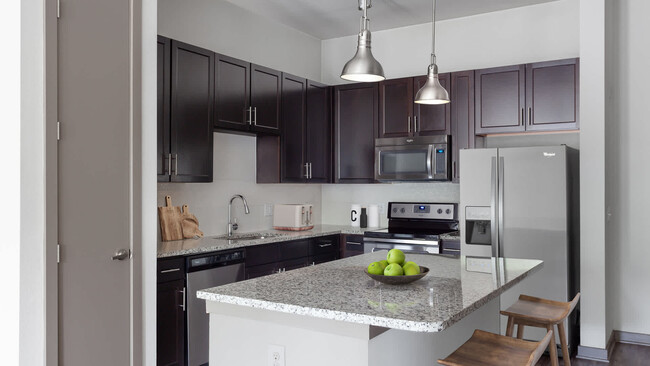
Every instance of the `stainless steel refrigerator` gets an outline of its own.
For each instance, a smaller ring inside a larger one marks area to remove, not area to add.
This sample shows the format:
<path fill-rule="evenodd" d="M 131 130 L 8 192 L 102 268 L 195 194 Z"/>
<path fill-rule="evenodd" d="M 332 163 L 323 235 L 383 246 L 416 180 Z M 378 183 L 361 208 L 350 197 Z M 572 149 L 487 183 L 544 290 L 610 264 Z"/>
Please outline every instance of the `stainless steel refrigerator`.
<path fill-rule="evenodd" d="M 540 259 L 544 261 L 543 268 L 503 294 L 500 299 L 501 309 L 505 309 L 515 302 L 521 293 L 561 301 L 570 301 L 577 291 L 579 232 L 577 181 L 578 175 L 578 151 L 564 146 L 545 146 L 540 147 L 473 149 L 460 151 L 460 202 L 459 215 L 461 234 L 461 259 L 465 261 L 470 257 L 491 257 Z M 576 310 L 566 325 L 570 347 L 577 345 Z M 538 328 L 526 327 L 524 339 L 540 340 L 546 332 Z M 501 316 L 501 331 L 505 331 L 506 317 Z"/>

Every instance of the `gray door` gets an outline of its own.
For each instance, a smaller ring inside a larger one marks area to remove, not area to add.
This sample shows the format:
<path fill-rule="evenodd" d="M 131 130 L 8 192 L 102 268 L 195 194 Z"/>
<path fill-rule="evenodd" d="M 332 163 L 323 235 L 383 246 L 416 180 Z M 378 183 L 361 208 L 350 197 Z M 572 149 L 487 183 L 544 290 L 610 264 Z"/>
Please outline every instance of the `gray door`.
<path fill-rule="evenodd" d="M 132 334 L 140 334 L 140 318 L 132 319 L 131 306 L 139 300 L 140 295 L 132 296 L 132 273 L 137 273 L 137 264 L 128 258 L 120 261 L 110 259 L 118 248 L 132 249 L 133 209 L 131 201 L 133 182 L 140 175 L 133 174 L 131 109 L 138 110 L 139 106 L 132 103 L 130 71 L 131 49 L 130 0 L 69 0 L 62 3 L 61 14 L 58 25 L 58 107 L 61 124 L 61 139 L 59 143 L 58 179 L 59 211 L 59 241 L 61 245 L 61 262 L 59 266 L 59 365 L 71 366 L 84 365 L 107 366 L 141 364 L 137 357 L 139 350 L 132 349 Z"/>
<path fill-rule="evenodd" d="M 501 253 L 504 258 L 515 258 L 539 259 L 544 261 L 543 268 L 505 293 L 501 297 L 501 308 L 505 309 L 514 303 L 520 294 L 524 294 L 561 301 L 568 301 L 568 232 L 566 147 L 561 146 L 551 147 L 507 148 L 499 149 L 498 153 L 502 163 L 502 194 L 500 200 L 503 204 L 503 216 L 500 222 L 502 227 L 501 242 Z M 526 339 L 540 339 L 546 334 L 543 330 L 527 327 L 525 334 Z M 501 328 L 505 329 L 505 316 Z"/>

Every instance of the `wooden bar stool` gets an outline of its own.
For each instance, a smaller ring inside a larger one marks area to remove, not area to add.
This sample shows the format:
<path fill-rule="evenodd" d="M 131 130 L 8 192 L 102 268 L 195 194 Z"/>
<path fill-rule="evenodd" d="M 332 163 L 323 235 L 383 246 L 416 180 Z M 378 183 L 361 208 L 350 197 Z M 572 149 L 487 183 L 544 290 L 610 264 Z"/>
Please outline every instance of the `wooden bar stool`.
<path fill-rule="evenodd" d="M 500 312 L 508 317 L 508 323 L 506 332 L 506 336 L 511 337 L 514 329 L 514 325 L 517 325 L 517 338 L 522 340 L 525 326 L 530 326 L 544 328 L 551 332 L 554 332 L 554 325 L 557 325 L 558 332 L 565 366 L 570 366 L 570 358 L 564 325 L 565 320 L 573 310 L 579 301 L 580 293 L 578 293 L 571 302 L 563 302 L 555 301 L 524 295 L 520 295 L 519 300 L 506 310 Z M 552 365 L 557 366 L 558 364 L 555 336 L 553 336 L 549 344 L 549 351 Z"/>
<path fill-rule="evenodd" d="M 522 340 L 478 330 L 475 330 L 471 338 L 445 359 L 437 361 L 442 365 L 455 366 L 525 366 L 535 365 L 542 355 L 554 335 L 550 330 L 545 337 L 539 342 L 534 342 Z"/>

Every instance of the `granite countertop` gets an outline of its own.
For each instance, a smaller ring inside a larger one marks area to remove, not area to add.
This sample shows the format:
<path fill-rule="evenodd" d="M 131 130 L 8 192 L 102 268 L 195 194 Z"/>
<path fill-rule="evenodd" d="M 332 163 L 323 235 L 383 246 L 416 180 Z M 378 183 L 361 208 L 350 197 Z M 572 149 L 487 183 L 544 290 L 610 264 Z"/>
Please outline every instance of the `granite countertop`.
<path fill-rule="evenodd" d="M 458 231 L 448 233 L 442 234 L 441 233 L 440 238 L 442 240 L 460 240 L 460 232 Z"/>
<path fill-rule="evenodd" d="M 363 228 L 340 225 L 316 225 L 312 230 L 304 231 L 286 231 L 272 230 L 258 231 L 253 234 L 269 234 L 272 235 L 263 239 L 251 240 L 231 240 L 219 238 L 221 236 L 206 236 L 202 238 L 159 242 L 157 258 L 198 254 L 208 252 L 239 248 L 270 243 L 340 234 L 354 234 L 361 235 L 368 230 L 377 230 L 378 228 Z M 253 233 L 237 233 L 234 235 L 244 235 Z"/>
<path fill-rule="evenodd" d="M 385 258 L 385 252 L 360 255 L 309 267 L 198 291 L 197 296 L 205 300 L 294 314 L 418 332 L 439 332 L 449 327 L 542 267 L 542 260 L 505 259 L 497 277 L 492 273 L 468 271 L 465 267 L 464 257 L 459 258 L 439 255 L 408 255 L 407 259 L 430 268 L 430 273 L 422 279 L 407 285 L 395 286 L 381 284 L 371 279 L 363 271 L 369 263 Z"/>

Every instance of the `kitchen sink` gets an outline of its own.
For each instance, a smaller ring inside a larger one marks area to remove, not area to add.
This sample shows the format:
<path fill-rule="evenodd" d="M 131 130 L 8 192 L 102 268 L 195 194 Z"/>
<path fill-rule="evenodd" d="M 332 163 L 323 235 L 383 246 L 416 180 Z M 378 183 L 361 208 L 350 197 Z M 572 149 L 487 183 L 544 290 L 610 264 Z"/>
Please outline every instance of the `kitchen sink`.
<path fill-rule="evenodd" d="M 247 234 L 236 234 L 232 236 L 224 235 L 212 237 L 215 239 L 223 240 L 238 241 L 258 240 L 262 239 L 273 238 L 283 236 L 283 234 L 269 233 L 251 233 Z"/>

